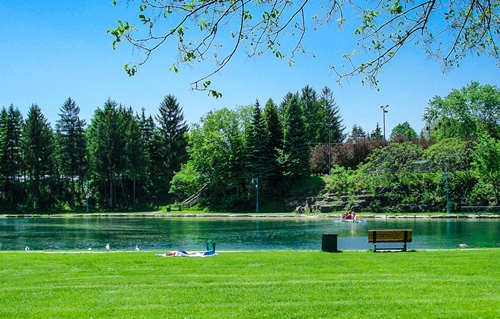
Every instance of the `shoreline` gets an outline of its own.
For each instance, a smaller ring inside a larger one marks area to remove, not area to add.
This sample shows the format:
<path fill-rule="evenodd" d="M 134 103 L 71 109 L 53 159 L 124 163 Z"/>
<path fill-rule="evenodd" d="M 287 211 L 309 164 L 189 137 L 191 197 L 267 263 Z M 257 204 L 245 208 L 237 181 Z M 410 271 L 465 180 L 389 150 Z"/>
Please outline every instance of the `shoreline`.
<path fill-rule="evenodd" d="M 140 217 L 157 218 L 253 218 L 262 219 L 291 218 L 301 219 L 308 218 L 329 219 L 340 218 L 341 212 L 334 214 L 312 215 L 298 215 L 294 213 L 186 213 L 182 214 L 168 213 L 159 211 L 147 213 L 90 213 L 36 214 L 0 214 L 0 219 L 31 218 L 81 218 L 85 217 L 122 218 Z M 413 213 L 395 215 L 389 214 L 377 214 L 369 213 L 365 214 L 361 213 L 357 215 L 359 219 L 500 219 L 500 214 L 441 214 L 431 215 L 424 213 L 417 214 Z"/>

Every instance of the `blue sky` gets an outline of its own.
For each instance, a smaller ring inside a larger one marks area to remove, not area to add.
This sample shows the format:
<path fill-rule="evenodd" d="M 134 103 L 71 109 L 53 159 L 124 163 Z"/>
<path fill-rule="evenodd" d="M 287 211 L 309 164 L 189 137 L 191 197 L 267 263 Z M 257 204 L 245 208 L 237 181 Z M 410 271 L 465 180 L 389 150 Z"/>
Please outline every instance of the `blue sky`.
<path fill-rule="evenodd" d="M 269 97 L 278 103 L 286 93 L 298 91 L 307 84 L 319 92 L 325 85 L 332 89 L 348 130 L 356 123 L 368 131 L 373 130 L 377 122 L 381 123 L 380 105 L 390 104 L 387 120 L 387 134 L 398 123 L 408 121 L 418 133 L 423 127 L 422 115 L 429 99 L 436 95 L 445 96 L 452 88 L 459 88 L 473 81 L 500 86 L 500 71 L 493 58 L 470 56 L 463 60 L 459 68 L 443 74 L 440 65 L 424 55 L 422 48 L 406 47 L 380 74 L 380 91 L 360 84 L 361 78 L 353 78 L 339 86 L 328 65 L 341 65 L 341 56 L 353 46 L 351 32 L 338 30 L 334 24 L 309 33 L 303 45 L 317 57 L 302 55 L 297 58 L 294 67 L 289 67 L 286 60 L 282 61 L 268 55 L 250 60 L 241 51 L 227 67 L 212 79 L 223 94 L 221 99 L 210 98 L 206 92 L 191 91 L 189 83 L 202 75 L 199 68 L 184 68 L 177 74 L 167 71 L 175 52 L 169 48 L 165 48 L 156 53 L 135 77 L 129 78 L 123 70 L 123 64 L 139 60 L 139 55 L 126 45 L 120 45 L 118 50 L 112 50 L 111 39 L 106 30 L 114 26 L 117 19 L 129 16 L 134 9 L 124 6 L 113 8 L 111 0 L 53 1 L 0 1 L 0 106 L 15 105 L 25 116 L 31 104 L 37 103 L 53 126 L 59 109 L 67 97 L 72 97 L 81 108 L 81 117 L 89 121 L 97 107 L 101 107 L 108 97 L 139 111 L 143 106 L 147 113 L 155 114 L 164 95 L 174 94 L 184 110 L 186 120 L 190 123 L 197 122 L 208 110 L 252 104 L 258 98 L 263 104 Z"/>

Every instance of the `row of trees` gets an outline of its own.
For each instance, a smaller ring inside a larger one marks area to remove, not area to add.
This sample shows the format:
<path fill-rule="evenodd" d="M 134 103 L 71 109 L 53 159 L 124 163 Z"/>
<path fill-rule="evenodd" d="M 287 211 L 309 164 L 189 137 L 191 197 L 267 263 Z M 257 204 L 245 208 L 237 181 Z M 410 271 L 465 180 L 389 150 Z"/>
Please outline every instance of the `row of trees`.
<path fill-rule="evenodd" d="M 173 178 L 171 192 L 180 198 L 193 193 L 204 185 L 209 186 L 204 199 L 206 205 L 218 208 L 248 207 L 253 201 L 255 195 L 253 183 L 258 181 L 260 190 L 265 197 L 278 197 L 285 193 L 289 185 L 310 174 L 310 151 L 312 146 L 322 143 L 340 143 L 344 138 L 342 121 L 331 90 L 325 87 L 319 95 L 307 85 L 300 92 L 286 94 L 279 106 L 270 99 L 266 102 L 263 112 L 258 101 L 254 105 L 240 108 L 236 110 L 223 109 L 210 112 L 192 127 L 188 135 L 189 141 L 189 160 Z"/>
<path fill-rule="evenodd" d="M 373 133 L 368 135 L 356 127 L 348 140 L 332 149 L 334 170 L 328 186 L 332 192 L 345 193 L 355 193 L 361 191 L 377 192 L 391 199 L 393 208 L 401 210 L 396 204 L 408 204 L 421 209 L 439 209 L 444 207 L 446 192 L 444 178 L 445 173 L 449 180 L 452 205 L 455 209 L 462 205 L 500 205 L 500 90 L 494 86 L 473 82 L 462 89 L 454 90 L 444 97 L 433 97 L 423 116 L 426 121 L 426 125 L 419 138 L 406 121 L 393 129 L 390 140 L 386 147 L 380 136 Z M 312 167 L 325 168 L 324 153 L 329 151 L 320 148 L 313 150 Z"/>
<path fill-rule="evenodd" d="M 173 175 L 187 159 L 186 147 L 187 141 L 185 134 L 188 128 L 183 119 L 182 110 L 174 97 L 169 95 L 161 102 L 156 120 L 151 116 L 147 117 L 143 109 L 142 114 L 134 114 L 133 110 L 120 105 L 111 100 L 106 101 L 103 107 L 96 110 L 90 124 L 79 118 L 79 106 L 69 97 L 60 109 L 59 117 L 53 130 L 37 105 L 31 107 L 24 122 L 18 109 L 11 106 L 2 110 L 0 121 L 0 204 L 2 208 L 38 209 L 43 208 L 81 207 L 89 195 L 92 205 L 107 208 L 125 208 L 167 200 L 170 181 Z"/>
<path fill-rule="evenodd" d="M 156 205 L 182 199 L 208 183 L 209 189 L 207 203 L 213 206 L 246 206 L 253 198 L 251 178 L 258 178 L 260 187 L 269 197 L 281 195 L 289 184 L 310 174 L 310 151 L 313 146 L 330 142 L 336 144 L 344 139 L 342 120 L 331 90 L 325 87 L 320 94 L 307 85 L 300 92 L 286 94 L 279 106 L 270 99 L 262 110 L 259 103 L 233 111 L 226 109 L 210 112 L 188 131 L 180 106 L 173 95 L 166 96 L 160 105 L 157 116 L 146 116 L 144 110 L 140 114 L 111 100 L 96 110 L 89 124 L 79 117 L 79 108 L 70 97 L 61 108 L 53 130 L 37 105 L 31 106 L 25 122 L 19 111 L 12 106 L 3 109 L 0 121 L 0 154 L 1 158 L 0 207 L 12 209 L 79 208 L 89 199 L 91 207 L 114 209 L 124 209 L 147 205 Z"/>

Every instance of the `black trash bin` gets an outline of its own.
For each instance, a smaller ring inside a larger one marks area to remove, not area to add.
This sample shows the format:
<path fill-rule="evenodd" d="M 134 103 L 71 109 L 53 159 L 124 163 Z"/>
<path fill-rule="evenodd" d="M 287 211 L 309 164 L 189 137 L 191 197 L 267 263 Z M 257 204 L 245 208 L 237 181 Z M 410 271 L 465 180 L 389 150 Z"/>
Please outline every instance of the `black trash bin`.
<path fill-rule="evenodd" d="M 323 234 L 322 239 L 322 251 L 329 252 L 338 252 L 337 242 L 338 234 Z"/>

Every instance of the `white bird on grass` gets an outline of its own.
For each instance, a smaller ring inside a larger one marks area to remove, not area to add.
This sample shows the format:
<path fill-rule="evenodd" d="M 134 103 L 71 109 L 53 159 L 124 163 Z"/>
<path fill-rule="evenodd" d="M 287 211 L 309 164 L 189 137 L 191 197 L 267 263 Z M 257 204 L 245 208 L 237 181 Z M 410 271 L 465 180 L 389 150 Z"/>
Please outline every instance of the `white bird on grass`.
<path fill-rule="evenodd" d="M 88 250 L 89 251 L 91 251 L 93 249 L 89 247 Z"/>
<path fill-rule="evenodd" d="M 462 248 L 469 248 L 470 246 L 469 245 L 465 243 L 463 243 L 459 244 L 459 247 Z"/>
<path fill-rule="evenodd" d="M 138 251 L 140 250 L 138 246 L 139 245 L 136 245 L 135 250 Z"/>
<path fill-rule="evenodd" d="M 25 251 L 29 251 L 30 249 L 27 245 L 24 249 Z"/>
<path fill-rule="evenodd" d="M 105 247 L 105 249 L 109 251 L 110 250 L 110 246 L 108 242 Z"/>

